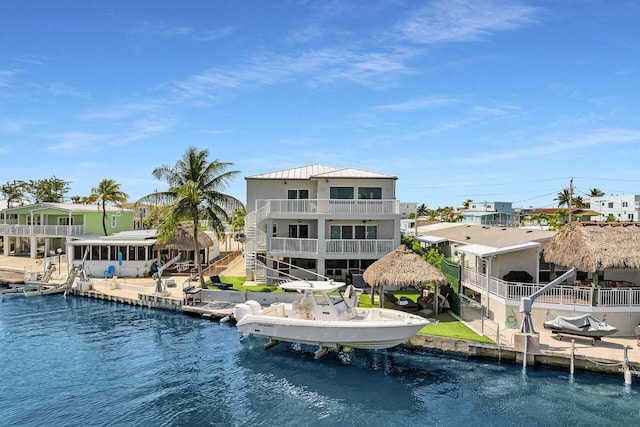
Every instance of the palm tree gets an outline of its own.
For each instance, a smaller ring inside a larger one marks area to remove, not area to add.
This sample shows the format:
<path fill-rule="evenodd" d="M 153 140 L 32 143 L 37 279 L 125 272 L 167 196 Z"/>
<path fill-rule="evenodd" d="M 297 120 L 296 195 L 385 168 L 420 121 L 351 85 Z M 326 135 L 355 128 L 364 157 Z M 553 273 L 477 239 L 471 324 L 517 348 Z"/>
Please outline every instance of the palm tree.
<path fill-rule="evenodd" d="M 592 188 L 594 189 L 590 189 L 589 193 L 589 197 L 602 197 L 606 194 L 603 191 L 597 188 Z"/>
<path fill-rule="evenodd" d="M 572 197 L 570 189 L 566 188 L 559 192 L 557 196 L 554 200 L 558 201 L 558 207 L 566 206 L 565 205 L 570 208 L 570 205 Z"/>
<path fill-rule="evenodd" d="M 417 209 L 416 213 L 418 217 L 422 216 L 426 216 L 428 213 L 428 208 L 426 204 L 423 203 L 417 207 Z"/>
<path fill-rule="evenodd" d="M 98 202 L 98 209 L 102 205 L 103 216 L 102 220 L 104 233 L 107 237 L 106 219 L 107 217 L 106 210 L 106 203 L 112 203 L 121 208 L 123 204 L 127 202 L 128 194 L 120 191 L 120 184 L 118 184 L 112 179 L 107 178 L 99 182 L 98 187 L 91 188 L 91 194 L 83 200 L 86 204 Z"/>
<path fill-rule="evenodd" d="M 198 240 L 198 233 L 202 232 L 199 227 L 199 220 L 205 220 L 209 228 L 214 231 L 220 241 L 224 235 L 224 224 L 230 220 L 225 208 L 243 208 L 243 204 L 237 199 L 221 192 L 240 171 L 226 171 L 233 163 L 206 160 L 209 154 L 208 150 L 199 150 L 194 147 L 190 147 L 173 167 L 165 164 L 154 169 L 152 174 L 155 178 L 166 181 L 169 187 L 166 191 L 154 192 L 142 198 L 137 202 L 153 202 L 166 203 L 167 211 L 158 228 L 158 238 L 166 241 L 171 233 L 181 221 L 190 221 L 193 225 L 193 243 L 196 259 L 194 260 L 196 264 L 201 287 L 205 288 L 202 266 L 198 259 L 200 251 Z"/>

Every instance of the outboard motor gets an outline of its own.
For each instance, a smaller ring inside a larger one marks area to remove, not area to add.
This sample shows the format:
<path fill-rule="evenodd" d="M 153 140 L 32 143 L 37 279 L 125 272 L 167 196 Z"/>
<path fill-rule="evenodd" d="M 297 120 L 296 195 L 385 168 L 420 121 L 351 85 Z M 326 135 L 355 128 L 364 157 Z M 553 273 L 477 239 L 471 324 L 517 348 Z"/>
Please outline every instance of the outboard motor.
<path fill-rule="evenodd" d="M 234 308 L 233 315 L 234 319 L 238 322 L 242 320 L 245 316 L 250 314 L 255 315 L 259 313 L 262 309 L 261 304 L 254 300 L 249 300 L 244 303 L 237 304 Z"/>
<path fill-rule="evenodd" d="M 252 310 L 250 306 L 245 303 L 241 303 L 239 304 L 238 304 L 234 307 L 233 316 L 236 321 L 239 322 L 247 315 L 252 314 Z"/>
<path fill-rule="evenodd" d="M 262 309 L 260 303 L 254 300 L 249 300 L 244 303 L 249 306 L 251 309 L 252 314 L 257 315 Z"/>

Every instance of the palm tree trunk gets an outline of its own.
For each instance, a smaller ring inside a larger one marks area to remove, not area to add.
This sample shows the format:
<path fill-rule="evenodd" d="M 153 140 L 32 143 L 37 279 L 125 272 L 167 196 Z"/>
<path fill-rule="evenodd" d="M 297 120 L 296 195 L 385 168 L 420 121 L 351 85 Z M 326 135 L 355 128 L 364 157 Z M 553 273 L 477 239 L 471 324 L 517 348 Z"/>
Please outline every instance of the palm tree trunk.
<path fill-rule="evenodd" d="M 104 235 L 107 236 L 106 219 L 107 215 L 106 214 L 106 208 L 104 202 L 104 200 L 102 204 L 103 208 L 103 216 L 102 220 Z"/>
<path fill-rule="evenodd" d="M 197 215 L 194 219 L 193 240 L 194 238 L 194 261 L 197 266 L 197 270 L 201 288 L 205 289 L 205 283 L 204 278 L 202 272 L 202 266 L 199 259 L 199 251 L 200 251 L 198 239 L 198 234 L 199 228 L 198 226 Z"/>

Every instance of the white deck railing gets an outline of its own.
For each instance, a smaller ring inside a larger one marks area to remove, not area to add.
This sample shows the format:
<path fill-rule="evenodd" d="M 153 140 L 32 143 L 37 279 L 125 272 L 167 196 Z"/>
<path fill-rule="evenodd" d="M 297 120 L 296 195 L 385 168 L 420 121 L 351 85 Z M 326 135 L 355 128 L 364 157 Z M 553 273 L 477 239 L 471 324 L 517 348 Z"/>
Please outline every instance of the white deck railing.
<path fill-rule="evenodd" d="M 278 213 L 287 214 L 337 214 L 386 215 L 399 213 L 399 201 L 394 199 L 374 200 L 355 200 L 333 199 L 270 199 L 266 200 L 257 200 L 258 209 L 263 209 L 270 214 Z"/>
<path fill-rule="evenodd" d="M 560 285 L 550 289 L 538 297 L 536 301 L 550 304 L 591 306 L 593 301 L 593 287 Z M 597 305 L 601 307 L 640 307 L 640 288 L 625 288 L 611 289 L 597 288 Z M 494 295 L 510 301 L 520 301 L 522 297 L 527 297 L 542 288 L 545 284 L 528 284 L 507 282 L 493 277 L 489 277 L 489 292 Z M 466 268 L 463 272 L 463 279 L 464 283 L 485 291 L 487 290 L 487 280 L 486 275 Z"/>
<path fill-rule="evenodd" d="M 318 239 L 286 238 L 272 238 L 271 243 L 271 254 L 309 254 L 314 255 L 318 253 Z"/>
<path fill-rule="evenodd" d="M 640 306 L 640 289 L 634 288 L 628 288 L 624 289 L 598 289 L 598 305 L 601 306 L 621 307 L 628 306 Z"/>
<path fill-rule="evenodd" d="M 394 241 L 391 239 L 364 240 L 352 239 L 344 239 L 342 240 L 329 240 L 325 241 L 325 252 L 329 254 L 378 255 L 383 255 L 392 252 L 394 249 Z"/>
<path fill-rule="evenodd" d="M 6 224 L 0 224 L 0 235 L 29 236 L 64 236 L 84 234 L 85 230 L 85 225 L 73 225 L 69 226 L 63 225 L 28 225 Z"/>

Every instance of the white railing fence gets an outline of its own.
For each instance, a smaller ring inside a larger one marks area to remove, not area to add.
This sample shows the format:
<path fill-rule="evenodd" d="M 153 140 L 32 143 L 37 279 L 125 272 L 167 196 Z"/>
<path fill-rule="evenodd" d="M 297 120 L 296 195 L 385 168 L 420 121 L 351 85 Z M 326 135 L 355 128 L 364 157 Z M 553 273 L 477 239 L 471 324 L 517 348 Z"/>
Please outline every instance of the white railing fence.
<path fill-rule="evenodd" d="M 538 297 L 536 301 L 545 303 L 567 305 L 578 305 L 589 306 L 593 305 L 594 288 L 582 286 L 561 285 L 550 289 Z M 488 281 L 489 293 L 507 300 L 518 301 L 523 297 L 527 297 L 542 288 L 545 284 L 529 284 L 508 282 L 494 277 L 489 277 Z M 603 307 L 612 307 L 629 306 L 640 307 L 640 288 L 620 288 L 614 289 L 596 288 L 597 300 L 597 305 Z M 466 268 L 463 272 L 463 282 L 485 291 L 487 290 L 487 275 Z"/>

